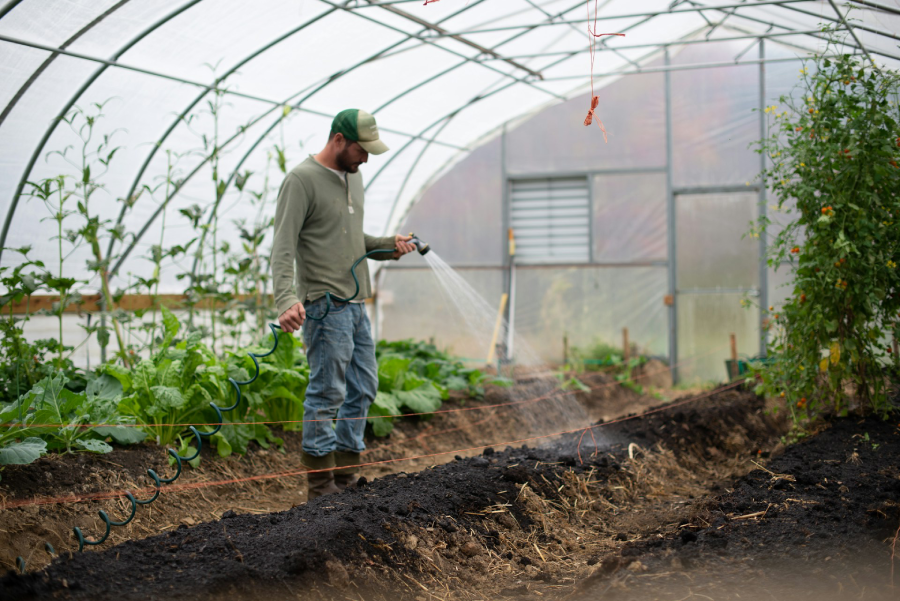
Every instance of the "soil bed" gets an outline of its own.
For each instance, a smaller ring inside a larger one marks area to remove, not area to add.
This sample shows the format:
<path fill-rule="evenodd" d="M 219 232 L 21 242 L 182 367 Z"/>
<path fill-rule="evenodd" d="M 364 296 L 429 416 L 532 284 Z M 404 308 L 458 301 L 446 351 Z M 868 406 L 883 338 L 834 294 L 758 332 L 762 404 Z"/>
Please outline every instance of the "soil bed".
<path fill-rule="evenodd" d="M 748 469 L 749 450 L 773 447 L 784 426 L 764 412 L 763 401 L 749 393 L 728 390 L 633 420 L 612 423 L 594 430 L 600 453 L 588 437 L 571 436 L 545 448 L 485 449 L 482 454 L 408 474 L 390 474 L 343 493 L 270 515 L 226 513 L 222 519 L 140 540 L 129 541 L 103 551 L 63 556 L 45 570 L 24 576 L 9 574 L 0 583 L 3 599 L 63 598 L 120 599 L 177 598 L 384 598 L 560 598 L 568 594 L 590 594 L 590 583 L 611 572 L 608 561 L 651 537 L 661 541 L 678 533 L 678 524 L 703 511 L 702 501 L 711 488 L 724 486 Z"/>
<path fill-rule="evenodd" d="M 520 386 L 513 390 L 489 387 L 485 398 L 478 400 L 455 394 L 442 409 L 448 410 L 427 420 L 399 419 L 391 436 L 368 440 L 369 450 L 363 455 L 365 462 L 387 462 L 364 468 L 362 473 L 370 479 L 400 471 L 412 472 L 452 460 L 455 454 L 474 455 L 481 451 L 462 452 L 457 450 L 563 431 L 603 418 L 607 419 L 657 404 L 658 400 L 621 387 L 615 380 L 599 373 L 581 377 L 592 387 L 591 393 L 577 393 L 533 403 L 509 405 L 513 402 L 543 396 L 547 382 Z M 199 468 L 186 467 L 176 484 L 193 486 L 225 481 L 229 484 L 182 491 L 166 488 L 157 502 L 139 509 L 137 518 L 123 528 L 113 528 L 110 538 L 102 547 L 87 547 L 92 552 L 120 543 L 219 518 L 224 512 L 263 513 L 286 510 L 305 501 L 305 478 L 299 459 L 302 436 L 297 432 L 278 432 L 285 442 L 283 449 L 263 449 L 252 443 L 249 453 L 222 459 L 204 445 Z M 165 451 L 154 444 L 117 448 L 107 456 L 85 453 L 69 455 L 51 454 L 27 466 L 7 466 L 0 482 L 0 506 L 46 498 L 95 495 L 113 491 L 133 490 L 138 498 L 148 498 L 153 491 L 137 492 L 152 484 L 146 470 L 151 467 L 164 477 L 172 473 Z M 60 553 L 75 548 L 72 527 L 77 525 L 89 537 L 104 530 L 96 511 L 102 509 L 115 519 L 130 510 L 124 499 L 102 501 L 53 503 L 0 509 L 0 572 L 16 568 L 16 556 L 23 556 L 30 571 L 48 565 L 50 557 L 44 552 L 44 541 L 50 542 Z M 246 480 L 262 474 L 284 474 L 276 479 Z"/>

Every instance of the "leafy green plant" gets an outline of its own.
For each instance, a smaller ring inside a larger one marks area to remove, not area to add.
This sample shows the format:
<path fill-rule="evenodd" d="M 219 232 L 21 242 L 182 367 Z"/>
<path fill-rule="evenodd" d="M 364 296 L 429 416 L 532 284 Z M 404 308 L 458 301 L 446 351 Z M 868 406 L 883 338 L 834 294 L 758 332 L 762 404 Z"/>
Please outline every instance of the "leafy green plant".
<path fill-rule="evenodd" d="M 149 359 L 142 360 L 130 370 L 107 364 L 103 369 L 122 383 L 124 396 L 117 406 L 121 414 L 135 418 L 145 431 L 160 445 L 170 445 L 185 428 L 177 425 L 200 419 L 209 408 L 209 403 L 214 402 L 220 406 L 229 406 L 234 392 L 227 380 L 226 371 L 209 348 L 202 342 L 200 333 L 194 332 L 170 348 L 182 326 L 175 315 L 163 306 L 162 311 L 165 336 L 160 345 L 160 350 Z M 237 374 L 246 378 L 246 373 Z"/>
<path fill-rule="evenodd" d="M 246 404 L 248 421 L 254 416 L 261 416 L 264 422 L 280 422 L 284 431 L 302 431 L 303 405 L 309 374 L 308 365 L 299 340 L 290 334 L 278 332 L 278 345 L 274 353 L 259 360 L 259 375 L 255 381 L 243 387 L 242 391 Z M 261 345 L 253 346 L 231 355 L 229 363 L 252 374 L 256 368 L 247 353 L 263 354 L 272 348 L 275 339 L 270 335 Z M 250 439 L 265 447 L 271 442 L 281 445 L 284 441 L 273 436 L 270 430 L 262 424 L 255 424 L 252 429 L 244 426 L 241 444 L 236 450 L 242 453 Z"/>
<path fill-rule="evenodd" d="M 379 387 L 378 393 L 369 411 L 369 421 L 376 436 L 386 436 L 393 428 L 393 417 L 386 417 L 407 412 L 425 414 L 436 411 L 449 396 L 449 390 L 466 391 L 471 398 L 485 395 L 484 385 L 490 381 L 480 370 L 463 367 L 462 363 L 451 360 L 447 354 L 440 351 L 432 344 L 408 340 L 394 342 L 379 341 L 376 347 L 378 365 Z M 506 385 L 507 381 L 498 381 L 497 385 Z"/>
<path fill-rule="evenodd" d="M 122 387 L 114 378 L 103 376 L 93 379 L 83 393 L 76 393 L 66 388 L 67 379 L 65 375 L 48 376 L 39 382 L 27 393 L 1 411 L 5 422 L 12 425 L 6 435 L 24 439 L 23 444 L 30 438 L 38 438 L 46 442 L 46 450 L 61 450 L 68 453 L 77 450 L 105 453 L 112 451 L 112 447 L 102 439 L 110 437 L 121 443 L 134 443 L 143 439 L 143 434 L 130 428 L 119 425 L 128 423 L 127 419 L 117 414 L 116 405 L 121 395 Z M 20 446 L 12 445 L 13 450 Z"/>
<path fill-rule="evenodd" d="M 892 354 L 886 338 L 892 330 L 897 336 L 897 319 L 900 308 L 900 222 L 900 122 L 897 105 L 900 77 L 895 71 L 873 69 L 849 54 L 828 58 L 820 57 L 801 70 L 801 81 L 794 95 L 780 98 L 787 110 L 768 106 L 771 135 L 759 143 L 759 151 L 771 159 L 771 166 L 761 175 L 777 196 L 777 209 L 791 215 L 790 221 L 770 242 L 769 266 L 778 266 L 788 261 L 793 275 L 793 290 L 779 312 L 770 307 L 773 337 L 768 348 L 774 360 L 753 370 L 760 378 L 758 392 L 784 398 L 796 425 L 823 413 L 848 413 L 847 384 L 852 383 L 860 410 L 888 411 L 883 370 Z M 751 233 L 765 236 L 772 222 L 763 217 Z"/>

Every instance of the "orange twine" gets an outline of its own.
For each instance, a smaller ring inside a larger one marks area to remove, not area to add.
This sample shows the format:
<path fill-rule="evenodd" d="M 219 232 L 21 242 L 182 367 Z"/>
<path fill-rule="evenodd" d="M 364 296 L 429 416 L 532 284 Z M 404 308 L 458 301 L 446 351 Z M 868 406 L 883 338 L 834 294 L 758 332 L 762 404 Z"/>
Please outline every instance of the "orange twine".
<path fill-rule="evenodd" d="M 590 69 L 591 93 L 591 105 L 584 122 L 584 126 L 590 126 L 595 116 L 595 111 L 599 103 L 599 98 L 593 93 L 593 75 L 595 55 L 593 39 L 589 39 Z M 598 0 L 595 0 L 594 20 L 593 29 L 591 28 L 590 15 L 590 0 L 587 0 L 588 28 L 589 35 L 593 38 L 608 36 L 618 36 L 625 37 L 625 34 L 619 33 L 596 33 L 597 27 Z M 607 132 L 601 120 L 597 116 L 597 123 L 603 134 L 604 143 L 608 142 Z"/>

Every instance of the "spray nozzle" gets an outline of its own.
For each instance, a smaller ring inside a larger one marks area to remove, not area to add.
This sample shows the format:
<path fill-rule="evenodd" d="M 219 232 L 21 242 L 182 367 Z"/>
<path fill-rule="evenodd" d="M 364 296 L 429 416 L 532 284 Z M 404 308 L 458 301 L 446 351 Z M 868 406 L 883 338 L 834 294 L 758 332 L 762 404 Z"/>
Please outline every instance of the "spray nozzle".
<path fill-rule="evenodd" d="M 425 255 L 430 251 L 430 247 L 428 243 L 421 241 L 414 233 L 410 232 L 411 239 L 409 242 L 415 246 L 420 255 Z"/>

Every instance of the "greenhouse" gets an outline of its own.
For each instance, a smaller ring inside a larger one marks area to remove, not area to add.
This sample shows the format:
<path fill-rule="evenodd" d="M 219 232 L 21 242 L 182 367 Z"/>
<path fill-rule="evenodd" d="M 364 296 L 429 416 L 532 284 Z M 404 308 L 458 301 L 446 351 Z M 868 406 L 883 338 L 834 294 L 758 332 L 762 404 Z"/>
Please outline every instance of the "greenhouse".
<path fill-rule="evenodd" d="M 189 598 L 510 599 L 691 598 L 735 599 L 755 573 L 748 567 L 721 572 L 717 556 L 748 566 L 761 557 L 745 540 L 769 544 L 776 564 L 797 545 L 810 545 L 790 586 L 774 576 L 749 592 L 787 600 L 800 589 L 826 598 L 892 598 L 894 553 L 900 531 L 897 460 L 900 162 L 900 1 L 891 0 L 140 0 L 0 0 L 0 513 L 9 526 L 0 537 L 0 597 L 12 599 L 167 596 L 173 586 Z M 335 323 L 358 312 L 367 341 L 350 336 L 353 358 L 333 359 Z M 338 190 L 341 214 L 327 239 L 307 242 L 322 223 L 324 190 Z M 815 554 L 844 563 L 829 579 L 816 577 Z M 291 231 L 296 193 L 310 203 Z M 791 534 L 765 529 L 777 514 Z M 254 543 L 261 527 L 280 542 Z M 155 574 L 145 581 L 132 575 L 138 565 Z"/>

